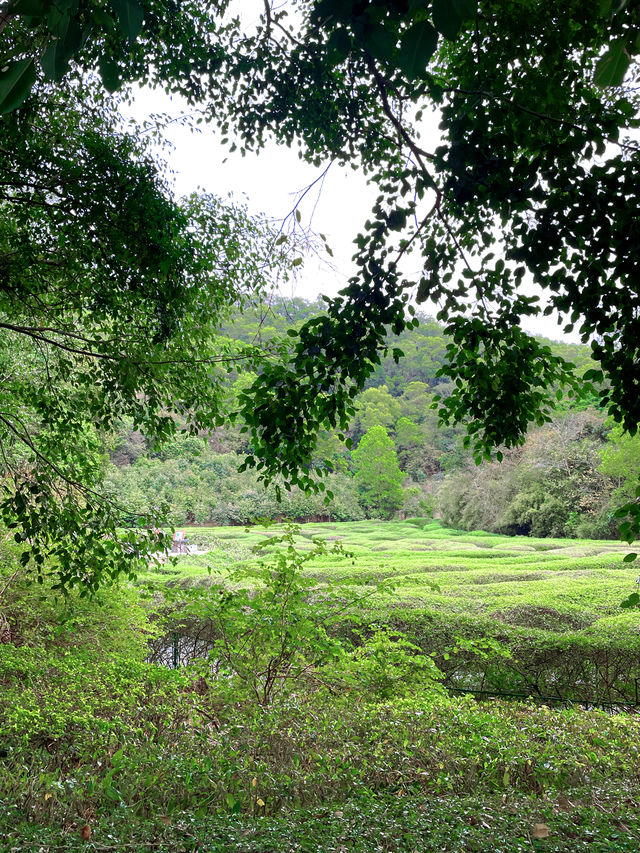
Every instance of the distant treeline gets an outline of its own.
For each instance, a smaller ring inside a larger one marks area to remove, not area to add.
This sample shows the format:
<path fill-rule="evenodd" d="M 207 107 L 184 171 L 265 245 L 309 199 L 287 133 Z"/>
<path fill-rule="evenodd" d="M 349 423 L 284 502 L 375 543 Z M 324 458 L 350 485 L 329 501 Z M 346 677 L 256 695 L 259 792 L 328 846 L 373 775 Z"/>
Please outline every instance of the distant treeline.
<path fill-rule="evenodd" d="M 245 523 L 257 518 L 357 520 L 366 517 L 390 517 L 397 513 L 421 515 L 436 511 L 449 525 L 463 529 L 480 528 L 496 532 L 542 536 L 616 536 L 613 512 L 621 495 L 630 492 L 639 454 L 632 438 L 610 431 L 593 398 L 561 398 L 554 423 L 531 431 L 524 445 L 504 453 L 504 462 L 476 466 L 463 444 L 464 426 L 440 427 L 433 395 L 447 395 L 449 385 L 437 374 L 445 361 L 447 340 L 438 322 L 421 315 L 420 326 L 392 339 L 405 355 L 397 364 L 390 354 L 377 366 L 364 391 L 356 398 L 356 412 L 348 431 L 351 449 L 331 430 L 320 434 L 314 467 L 333 469 L 325 484 L 334 496 L 327 505 L 323 494 L 308 495 L 295 488 L 278 503 L 275 488 L 264 489 L 253 472 L 236 470 L 244 454 L 251 450 L 241 422 L 230 423 L 211 436 L 201 438 L 179 435 L 159 451 L 149 450 L 143 436 L 123 423 L 111 447 L 108 482 L 114 495 L 136 513 L 154 507 L 176 525 Z M 264 343 L 286 338 L 286 332 L 323 311 L 322 301 L 282 300 L 236 312 L 221 328 L 222 335 L 247 343 Z M 579 376 L 592 366 L 589 347 L 548 341 L 555 353 L 574 363 Z M 229 374 L 229 395 L 231 402 L 252 376 Z M 366 435 L 368 450 L 358 449 Z M 368 457 L 380 460 L 375 471 Z"/>
<path fill-rule="evenodd" d="M 417 312 L 420 324 L 417 328 L 404 331 L 400 336 L 389 335 L 389 345 L 401 349 L 405 356 L 396 363 L 391 354 L 383 358 L 368 381 L 366 387 L 379 387 L 385 385 L 393 396 L 401 395 L 406 386 L 413 382 L 423 382 L 431 387 L 440 386 L 448 381 L 436 375 L 446 362 L 446 351 L 447 339 L 442 326 L 436 320 L 423 313 Z M 298 328 L 306 321 L 324 312 L 324 302 L 320 299 L 311 302 L 300 298 L 283 299 L 278 297 L 270 303 L 244 307 L 229 318 L 221 327 L 221 332 L 231 338 L 246 343 L 271 340 L 285 336 L 288 330 Z M 538 339 L 549 345 L 553 353 L 575 364 L 577 376 L 596 366 L 590 355 L 591 351 L 589 346 L 553 341 L 542 337 Z M 565 400 L 560 407 L 576 407 L 577 403 Z M 584 408 L 588 400 L 579 404 Z"/>

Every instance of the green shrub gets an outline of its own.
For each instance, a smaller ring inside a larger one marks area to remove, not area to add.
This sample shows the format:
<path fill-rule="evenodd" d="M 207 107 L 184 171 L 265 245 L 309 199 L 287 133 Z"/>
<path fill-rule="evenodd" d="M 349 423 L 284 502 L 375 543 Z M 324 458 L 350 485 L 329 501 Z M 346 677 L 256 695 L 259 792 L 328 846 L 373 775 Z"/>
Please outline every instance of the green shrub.
<path fill-rule="evenodd" d="M 349 689 L 361 690 L 373 700 L 386 700 L 396 696 L 402 696 L 409 692 L 413 693 L 435 691 L 442 676 L 431 657 L 423 653 L 419 646 L 409 641 L 401 631 L 392 630 L 385 626 L 373 625 L 368 636 L 348 654 L 339 656 L 337 660 L 325 667 L 323 672 L 330 680 L 337 679 Z"/>

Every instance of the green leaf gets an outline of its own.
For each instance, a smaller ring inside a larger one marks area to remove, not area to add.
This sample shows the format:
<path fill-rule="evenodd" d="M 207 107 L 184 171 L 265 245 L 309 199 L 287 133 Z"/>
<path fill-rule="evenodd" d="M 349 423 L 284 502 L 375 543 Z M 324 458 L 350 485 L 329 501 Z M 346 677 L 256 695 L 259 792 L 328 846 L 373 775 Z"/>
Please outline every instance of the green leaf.
<path fill-rule="evenodd" d="M 104 84 L 108 91 L 113 92 L 119 88 L 122 82 L 120 76 L 118 65 L 108 56 L 100 57 L 99 66 L 100 75 Z"/>
<path fill-rule="evenodd" d="M 134 0 L 110 0 L 110 4 L 117 16 L 122 34 L 128 38 L 129 42 L 133 42 L 139 33 L 143 23 L 145 13 L 142 7 Z"/>
<path fill-rule="evenodd" d="M 62 38 L 67 33 L 71 21 L 77 13 L 78 4 L 77 0 L 59 0 L 54 4 L 49 4 L 49 11 L 47 19 L 47 28 L 52 35 Z"/>
<path fill-rule="evenodd" d="M 78 23 L 74 20 L 69 19 L 67 31 L 64 36 L 51 43 L 41 58 L 41 65 L 47 79 L 59 82 L 68 69 L 70 59 L 80 49 L 82 42 L 82 32 Z"/>
<path fill-rule="evenodd" d="M 629 508 L 626 504 L 625 506 L 619 508 L 614 511 L 613 516 L 616 518 L 620 518 L 624 517 L 629 514 Z"/>
<path fill-rule="evenodd" d="M 477 0 L 451 0 L 456 13 L 462 21 L 464 21 L 475 17 L 477 13 Z"/>
<path fill-rule="evenodd" d="M 36 78 L 36 70 L 33 58 L 25 58 L 9 65 L 0 75 L 0 114 L 4 114 L 13 110 L 20 106 L 25 100 L 32 88 Z"/>
<path fill-rule="evenodd" d="M 344 0 L 317 0 L 313 14 L 317 20 L 324 20 L 334 18 L 344 20 L 348 19 L 352 11 L 351 4 L 342 2 Z"/>
<path fill-rule="evenodd" d="M 588 369 L 584 374 L 583 379 L 586 381 L 603 381 L 603 371 L 596 369 Z"/>
<path fill-rule="evenodd" d="M 403 35 L 400 44 L 400 54 L 397 61 L 400 69 L 408 79 L 417 79 L 423 77 L 428 63 L 435 52 L 438 41 L 438 33 L 428 21 L 424 21 L 410 27 Z"/>
<path fill-rule="evenodd" d="M 337 65 L 345 59 L 351 50 L 351 40 L 347 31 L 343 28 L 336 28 L 327 41 L 327 57 L 332 65 Z"/>
<path fill-rule="evenodd" d="M 405 227 L 407 219 L 406 211 L 400 209 L 396 209 L 391 212 L 388 217 L 388 227 L 393 230 L 400 230 Z"/>
<path fill-rule="evenodd" d="M 455 40 L 461 27 L 462 20 L 457 12 L 453 3 L 449 0 L 433 0 L 432 16 L 435 27 L 443 36 L 449 40 Z"/>
<path fill-rule="evenodd" d="M 640 595 L 637 593 L 632 593 L 628 598 L 621 602 L 620 606 L 625 609 L 637 606 L 640 602 Z"/>
<path fill-rule="evenodd" d="M 608 50 L 599 60 L 596 66 L 594 77 L 594 83 L 601 87 L 621 86 L 630 62 L 625 43 L 621 38 L 612 43 Z"/>
<path fill-rule="evenodd" d="M 384 62 L 393 62 L 396 45 L 396 36 L 391 32 L 379 24 L 368 31 L 363 40 L 365 49 L 374 57 Z"/>
<path fill-rule="evenodd" d="M 109 784 L 105 785 L 103 790 L 107 798 L 114 802 L 121 802 L 122 798 L 119 791 L 113 786 Z"/>
<path fill-rule="evenodd" d="M 627 554 L 623 557 L 623 562 L 628 563 L 635 561 L 637 557 L 637 553 L 632 552 Z"/>
<path fill-rule="evenodd" d="M 17 15 L 22 15 L 34 17 L 44 17 L 49 13 L 50 3 L 45 0 L 17 0 L 10 6 L 10 13 Z"/>

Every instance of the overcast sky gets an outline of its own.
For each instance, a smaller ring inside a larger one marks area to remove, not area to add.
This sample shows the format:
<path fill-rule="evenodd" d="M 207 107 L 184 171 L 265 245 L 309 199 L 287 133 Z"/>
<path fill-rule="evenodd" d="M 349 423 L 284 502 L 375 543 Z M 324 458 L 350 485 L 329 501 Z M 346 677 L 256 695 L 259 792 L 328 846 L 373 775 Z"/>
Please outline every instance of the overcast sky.
<path fill-rule="evenodd" d="M 301 227 L 325 235 L 334 257 L 309 255 L 295 282 L 291 282 L 282 296 L 312 299 L 320 294 L 335 295 L 346 283 L 354 268 L 351 258 L 354 252 L 353 241 L 368 216 L 377 193 L 358 171 L 332 164 L 323 177 L 326 166 L 316 168 L 300 160 L 296 150 L 271 144 L 256 154 L 241 155 L 238 151 L 231 153 L 221 142 L 216 126 L 201 124 L 195 133 L 177 120 L 167 125 L 165 135 L 173 148 L 162 153 L 174 173 L 175 191 L 180 196 L 199 190 L 245 202 L 251 213 L 264 215 L 277 225 L 288 217 L 285 228 Z M 132 114 L 139 123 L 154 114 L 163 113 L 176 118 L 189 110 L 184 103 L 159 91 L 142 90 L 137 94 Z M 579 341 L 577 334 L 564 335 L 553 317 L 538 319 L 526 329 L 556 339 Z M 438 144 L 437 117 L 432 116 L 422 140 L 426 148 L 433 150 Z M 420 309 L 434 316 L 438 308 L 427 302 Z M 301 214 L 300 227 L 296 224 L 292 213 L 297 203 Z"/>
<path fill-rule="evenodd" d="M 201 189 L 221 197 L 232 196 L 235 200 L 246 203 L 251 213 L 262 214 L 277 226 L 289 216 L 284 229 L 300 228 L 324 235 L 335 256 L 325 255 L 321 262 L 313 253 L 307 257 L 299 278 L 285 295 L 314 299 L 320 292 L 332 296 L 345 285 L 352 270 L 353 240 L 367 217 L 376 194 L 357 171 L 327 163 L 318 169 L 302 161 L 295 150 L 272 143 L 258 154 L 241 155 L 220 144 L 220 136 L 212 125 L 200 125 L 196 133 L 174 121 L 164 132 L 174 149 L 162 152 L 174 174 L 176 194 L 183 195 Z M 165 93 L 144 91 L 137 94 L 134 114 L 138 121 L 151 114 L 164 113 L 179 116 L 185 108 L 179 99 L 166 97 Z M 297 204 L 301 215 L 300 226 L 296 222 L 293 212 Z"/>

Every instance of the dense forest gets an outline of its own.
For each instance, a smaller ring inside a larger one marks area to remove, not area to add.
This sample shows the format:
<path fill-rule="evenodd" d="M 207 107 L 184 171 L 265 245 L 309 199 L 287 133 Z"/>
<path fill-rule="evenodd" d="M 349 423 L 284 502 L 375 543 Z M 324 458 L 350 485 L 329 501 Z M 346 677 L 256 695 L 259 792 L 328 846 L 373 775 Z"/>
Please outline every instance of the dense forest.
<path fill-rule="evenodd" d="M 321 432 L 313 466 L 333 470 L 325 481 L 333 496 L 328 502 L 323 493 L 306 493 L 297 487 L 283 491 L 279 502 L 274 487 L 264 489 L 253 471 L 238 471 L 251 446 L 241 418 L 207 438 L 180 434 L 156 452 L 148 446 L 143 435 L 122 425 L 111 441 L 107 480 L 113 495 L 134 513 L 165 512 L 172 525 L 243 524 L 257 519 L 336 520 L 435 514 L 453 527 L 522 535 L 609 538 L 617 535 L 613 511 L 631 495 L 638 439 L 623 435 L 606 420 L 593 393 L 574 398 L 562 396 L 552 422 L 530 430 L 523 445 L 505 450 L 502 462 L 484 462 L 478 466 L 465 443 L 465 423 L 452 427 L 439 423 L 438 397 L 447 398 L 452 383 L 440 373 L 447 359 L 447 338 L 440 324 L 421 314 L 419 327 L 388 338 L 389 349 L 355 401 L 356 411 L 343 441 L 335 430 Z M 288 331 L 323 312 L 323 303 L 273 298 L 269 303 L 236 311 L 221 328 L 222 335 L 246 345 L 286 343 Z M 593 367 L 588 346 L 545 341 L 556 354 L 573 363 L 578 377 Z M 363 472 L 374 451 L 365 449 L 375 432 L 384 443 L 375 453 L 377 459 L 387 458 L 388 471 Z M 230 374 L 227 387 L 230 404 L 252 377 Z M 380 495 L 372 492 L 366 481 L 377 478 Z M 404 356 L 396 362 L 390 351 L 400 347 Z"/>

